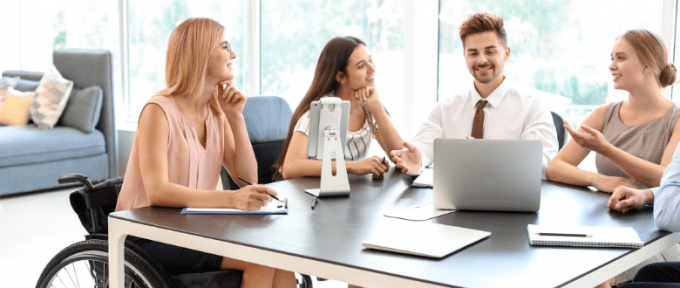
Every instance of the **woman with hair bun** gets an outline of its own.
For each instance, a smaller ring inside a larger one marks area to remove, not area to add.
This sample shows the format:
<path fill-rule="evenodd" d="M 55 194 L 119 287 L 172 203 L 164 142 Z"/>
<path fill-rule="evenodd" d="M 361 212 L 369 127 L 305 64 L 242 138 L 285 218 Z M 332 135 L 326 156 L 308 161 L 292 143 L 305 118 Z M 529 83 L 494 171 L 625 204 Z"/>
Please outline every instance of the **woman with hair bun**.
<path fill-rule="evenodd" d="M 546 170 L 546 175 L 549 180 L 580 186 L 593 186 L 601 191 L 611 193 L 617 190 L 612 197 L 618 197 L 620 189 L 658 187 L 665 170 L 671 161 L 680 138 L 680 108 L 661 94 L 661 89 L 675 82 L 677 70 L 674 64 L 667 62 L 667 48 L 659 36 L 646 30 L 630 30 L 617 39 L 611 52 L 612 62 L 609 68 L 614 81 L 614 88 L 627 91 L 628 99 L 623 101 L 602 106 L 593 111 L 576 132 L 566 122 L 565 127 L 573 137 L 550 163 Z M 615 284 L 630 281 L 641 267 L 649 263 L 679 260 L 680 250 L 675 245 L 600 285 L 597 287 L 610 287 Z M 598 173 L 584 171 L 576 167 L 591 151 L 596 152 L 596 164 Z"/>
<path fill-rule="evenodd" d="M 680 116 L 680 110 L 673 102 L 662 95 L 661 89 L 674 83 L 676 78 L 676 66 L 667 62 L 668 57 L 666 47 L 660 37 L 646 30 L 630 30 L 617 39 L 611 52 L 612 62 L 609 67 L 613 80 L 615 89 L 628 91 L 628 99 L 623 101 L 602 106 L 593 111 L 576 132 L 566 123 L 565 127 L 573 137 L 550 163 L 546 170 L 546 175 L 549 180 L 580 186 L 593 186 L 601 191 L 611 193 L 619 186 L 642 188 L 659 186 L 661 178 L 673 155 L 680 138 L 680 125 L 676 125 Z M 596 152 L 596 164 L 598 173 L 588 172 L 576 167 L 591 151 Z"/>

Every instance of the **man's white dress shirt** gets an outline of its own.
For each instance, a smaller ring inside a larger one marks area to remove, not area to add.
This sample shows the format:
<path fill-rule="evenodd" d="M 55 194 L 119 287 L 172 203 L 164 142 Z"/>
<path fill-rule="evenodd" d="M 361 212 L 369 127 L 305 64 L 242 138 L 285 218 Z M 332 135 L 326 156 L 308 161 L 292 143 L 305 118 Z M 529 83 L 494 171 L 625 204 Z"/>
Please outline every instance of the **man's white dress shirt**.
<path fill-rule="evenodd" d="M 558 152 L 558 144 L 555 127 L 551 113 L 545 106 L 540 96 L 531 95 L 518 91 L 506 78 L 486 99 L 482 98 L 472 84 L 470 89 L 466 92 L 457 94 L 438 103 L 423 124 L 413 140 L 413 144 L 420 150 L 422 157 L 422 167 L 430 165 L 433 159 L 433 143 L 435 138 L 463 139 L 471 134 L 472 124 L 477 102 L 481 100 L 489 101 L 484 108 L 484 126 L 483 139 L 507 139 L 540 140 L 543 144 L 542 171 L 545 176 L 545 168 Z"/>
<path fill-rule="evenodd" d="M 654 195 L 654 217 L 657 228 L 669 231 L 676 232 L 680 232 L 680 149 L 676 149 L 670 164 L 667 166 L 660 183 L 660 187 L 651 189 Z"/>

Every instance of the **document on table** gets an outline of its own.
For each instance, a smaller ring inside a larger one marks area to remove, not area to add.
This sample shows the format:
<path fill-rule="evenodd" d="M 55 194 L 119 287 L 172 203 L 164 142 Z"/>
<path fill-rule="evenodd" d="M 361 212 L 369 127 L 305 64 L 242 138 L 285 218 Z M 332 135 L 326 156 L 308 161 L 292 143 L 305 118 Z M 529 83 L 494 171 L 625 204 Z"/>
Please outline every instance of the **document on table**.
<path fill-rule="evenodd" d="M 427 168 L 422 171 L 422 172 L 413 182 L 410 187 L 423 188 L 432 188 L 433 186 L 433 168 Z"/>
<path fill-rule="evenodd" d="M 471 244 L 490 236 L 491 232 L 433 223 L 395 221 L 399 223 L 390 223 L 388 227 L 378 227 L 378 233 L 375 237 L 363 241 L 362 245 L 367 248 L 434 258 L 442 258 Z"/>
<path fill-rule="evenodd" d="M 181 213 L 184 214 L 249 214 L 253 215 L 274 214 L 287 214 L 288 212 L 287 198 L 280 202 L 275 200 L 268 203 L 268 205 L 263 207 L 259 210 L 255 211 L 247 211 L 238 209 L 224 208 L 192 208 L 188 207 L 183 209 Z"/>
<path fill-rule="evenodd" d="M 400 206 L 393 209 L 389 211 L 384 213 L 384 216 L 389 217 L 415 221 L 422 221 L 430 219 L 453 212 L 454 210 L 442 210 L 434 208 L 432 202 L 428 202 L 426 203 L 420 204 L 413 206 Z"/>
<path fill-rule="evenodd" d="M 637 248 L 645 246 L 635 231 L 632 227 L 596 227 L 578 226 L 538 225 L 528 224 L 527 230 L 529 235 L 530 245 L 563 246 L 603 247 Z"/>

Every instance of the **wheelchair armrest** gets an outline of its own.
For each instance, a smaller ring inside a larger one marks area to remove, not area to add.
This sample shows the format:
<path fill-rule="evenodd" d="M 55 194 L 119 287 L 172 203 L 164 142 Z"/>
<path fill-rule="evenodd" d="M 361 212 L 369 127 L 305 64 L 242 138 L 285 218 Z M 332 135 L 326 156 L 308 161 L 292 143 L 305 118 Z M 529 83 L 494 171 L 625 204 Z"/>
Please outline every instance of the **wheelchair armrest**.
<path fill-rule="evenodd" d="M 105 205 L 116 205 L 119 192 L 121 186 L 123 181 L 122 177 L 103 182 L 98 184 L 91 188 L 87 189 L 82 189 L 80 192 L 82 196 L 87 209 L 92 209 L 104 206 Z"/>
<path fill-rule="evenodd" d="M 87 209 L 93 209 L 107 205 L 116 205 L 117 200 L 118 196 L 118 187 L 114 186 L 107 186 L 100 189 L 96 188 L 90 191 L 80 191 Z"/>

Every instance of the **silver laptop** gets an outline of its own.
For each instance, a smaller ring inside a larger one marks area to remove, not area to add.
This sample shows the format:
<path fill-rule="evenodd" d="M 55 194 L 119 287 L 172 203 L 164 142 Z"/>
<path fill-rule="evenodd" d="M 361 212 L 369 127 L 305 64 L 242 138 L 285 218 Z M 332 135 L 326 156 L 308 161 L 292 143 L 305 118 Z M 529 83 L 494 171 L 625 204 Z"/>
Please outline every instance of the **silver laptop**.
<path fill-rule="evenodd" d="M 439 209 L 535 212 L 539 210 L 542 168 L 542 142 L 535 140 L 486 140 L 464 139 L 446 139 L 438 138 L 434 143 L 433 207 Z"/>

